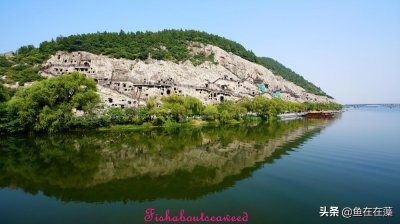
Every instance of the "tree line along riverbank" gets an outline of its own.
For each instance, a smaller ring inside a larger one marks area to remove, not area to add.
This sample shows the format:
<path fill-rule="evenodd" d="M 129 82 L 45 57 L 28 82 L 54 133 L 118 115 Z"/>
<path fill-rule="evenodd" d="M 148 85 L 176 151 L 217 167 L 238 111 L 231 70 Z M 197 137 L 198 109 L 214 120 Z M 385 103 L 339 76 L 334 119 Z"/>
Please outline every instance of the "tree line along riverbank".
<path fill-rule="evenodd" d="M 342 105 L 334 103 L 298 103 L 286 101 L 276 98 L 270 99 L 260 96 L 252 98 L 243 98 L 236 102 L 232 101 L 226 101 L 216 104 L 203 105 L 201 101 L 195 97 L 174 95 L 160 98 L 151 98 L 143 105 L 133 108 L 126 108 L 106 107 L 100 103 L 100 99 L 96 91 L 96 84 L 94 80 L 79 73 L 73 73 L 38 81 L 28 87 L 11 90 L 0 83 L 0 133 L 30 132 L 45 132 L 50 133 L 78 129 L 89 129 L 117 127 L 122 128 L 139 128 L 155 126 L 175 126 L 237 123 L 252 120 L 269 120 L 278 119 L 277 115 L 285 111 L 340 110 Z"/>

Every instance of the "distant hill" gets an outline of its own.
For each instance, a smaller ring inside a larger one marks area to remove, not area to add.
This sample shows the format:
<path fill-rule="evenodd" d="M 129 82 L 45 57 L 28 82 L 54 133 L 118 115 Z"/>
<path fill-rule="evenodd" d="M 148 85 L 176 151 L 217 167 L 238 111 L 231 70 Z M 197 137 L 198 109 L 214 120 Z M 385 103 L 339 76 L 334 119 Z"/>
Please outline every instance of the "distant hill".
<path fill-rule="evenodd" d="M 66 51 L 70 52 L 79 51 L 85 51 L 99 55 L 107 55 L 116 58 L 120 58 L 145 60 L 149 58 L 177 62 L 189 60 L 194 64 L 200 64 L 206 61 L 214 61 L 213 55 L 197 55 L 192 53 L 188 48 L 188 44 L 192 42 L 196 42 L 213 45 L 219 47 L 225 51 L 230 52 L 247 60 L 262 65 L 270 70 L 275 74 L 304 88 L 307 92 L 323 96 L 328 96 L 325 92 L 298 74 L 287 68 L 278 62 L 270 58 L 262 57 L 257 57 L 253 52 L 248 50 L 238 43 L 219 36 L 198 31 L 192 30 L 165 30 L 158 32 L 128 32 L 120 31 L 119 33 L 97 32 L 99 33 L 72 35 L 67 37 L 59 37 L 54 40 L 42 42 L 38 48 L 31 46 L 24 46 L 17 50 L 14 57 L 0 56 L 0 76 L 6 75 L 6 81 L 0 79 L 0 82 L 17 82 L 22 83 L 42 79 L 37 74 L 43 62 L 58 51 Z"/>

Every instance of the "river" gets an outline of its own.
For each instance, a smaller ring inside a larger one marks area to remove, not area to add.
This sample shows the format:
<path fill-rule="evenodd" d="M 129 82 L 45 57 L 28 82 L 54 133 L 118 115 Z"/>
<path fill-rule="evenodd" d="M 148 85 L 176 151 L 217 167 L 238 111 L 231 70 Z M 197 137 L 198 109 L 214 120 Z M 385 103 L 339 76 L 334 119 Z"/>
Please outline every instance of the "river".
<path fill-rule="evenodd" d="M 33 135 L 1 136 L 0 147 L 0 223 L 143 223 L 146 209 L 152 208 L 158 215 L 165 215 L 165 210 L 170 210 L 170 216 L 178 215 L 182 209 L 186 216 L 197 216 L 202 212 L 208 216 L 243 216 L 247 214 L 249 223 L 400 223 L 400 107 L 364 106 L 356 108 L 351 107 L 331 120 L 301 120 L 255 124 L 246 124 L 218 127 L 156 129 L 136 131 L 87 131 L 48 135 Z M 344 217 L 343 210 L 348 207 L 353 213 Z M 362 211 L 361 216 L 355 216 L 358 207 Z"/>

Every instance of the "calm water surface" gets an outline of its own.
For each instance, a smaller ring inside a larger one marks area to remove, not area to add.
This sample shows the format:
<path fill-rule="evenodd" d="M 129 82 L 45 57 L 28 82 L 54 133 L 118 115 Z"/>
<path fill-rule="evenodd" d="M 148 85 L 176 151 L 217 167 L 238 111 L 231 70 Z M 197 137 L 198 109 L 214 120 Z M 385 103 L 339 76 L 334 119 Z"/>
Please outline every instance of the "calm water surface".
<path fill-rule="evenodd" d="M 248 212 L 250 223 L 400 223 L 400 108 L 370 107 L 346 109 L 338 118 L 328 121 L 303 120 L 255 125 L 246 125 L 212 128 L 156 129 L 136 132 L 83 132 L 49 136 L 1 136 L 0 145 L 0 223 L 143 223 L 146 208 L 154 208 L 157 213 L 163 213 L 169 208 L 172 214 L 177 214 L 181 208 L 189 215 L 197 215 L 202 211 L 210 215 L 239 215 L 244 211 Z M 393 217 L 362 217 L 346 219 L 342 217 L 319 217 L 320 206 L 338 206 L 340 210 L 345 207 L 393 207 Z"/>

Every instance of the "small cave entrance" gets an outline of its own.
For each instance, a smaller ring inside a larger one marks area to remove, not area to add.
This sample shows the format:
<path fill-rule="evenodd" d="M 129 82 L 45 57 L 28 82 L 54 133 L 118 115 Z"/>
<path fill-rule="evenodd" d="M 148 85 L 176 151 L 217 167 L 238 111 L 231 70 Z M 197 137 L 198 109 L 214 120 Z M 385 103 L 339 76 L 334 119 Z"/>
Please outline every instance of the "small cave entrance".
<path fill-rule="evenodd" d="M 166 92 L 167 95 L 170 95 L 171 93 L 172 92 L 168 89 Z"/>
<path fill-rule="evenodd" d="M 113 99 L 112 98 L 108 98 L 108 102 L 111 103 L 113 102 Z"/>
<path fill-rule="evenodd" d="M 224 96 L 220 96 L 220 101 L 224 101 Z"/>

